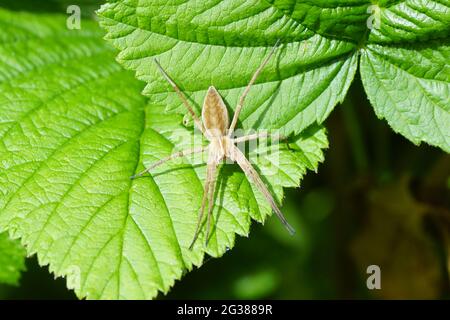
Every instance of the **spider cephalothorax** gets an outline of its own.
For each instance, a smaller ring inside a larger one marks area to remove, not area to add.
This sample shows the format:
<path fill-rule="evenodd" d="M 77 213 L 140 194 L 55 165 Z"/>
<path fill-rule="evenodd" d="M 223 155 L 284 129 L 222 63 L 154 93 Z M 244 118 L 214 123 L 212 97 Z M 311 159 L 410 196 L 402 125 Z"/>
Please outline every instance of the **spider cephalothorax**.
<path fill-rule="evenodd" d="M 239 165 L 249 179 L 254 183 L 264 196 L 278 217 L 290 233 L 295 233 L 293 229 L 288 223 L 278 207 L 273 197 L 257 172 L 249 161 L 242 152 L 236 145 L 237 143 L 269 137 L 267 132 L 253 134 L 244 136 L 237 138 L 232 138 L 237 121 L 245 99 L 252 85 L 263 68 L 274 52 L 278 43 L 278 41 L 269 54 L 264 60 L 256 71 L 240 98 L 230 126 L 228 111 L 224 102 L 215 87 L 210 86 L 205 97 L 202 109 L 202 122 L 198 117 L 179 88 L 163 69 L 156 59 L 155 62 L 163 76 L 169 82 L 181 99 L 189 112 L 193 118 L 195 125 L 209 142 L 209 146 L 180 151 L 162 159 L 132 178 L 140 176 L 152 169 L 174 158 L 181 157 L 195 153 L 208 152 L 207 169 L 207 173 L 202 201 L 196 230 L 190 248 L 192 248 L 200 232 L 207 201 L 208 201 L 208 210 L 206 236 L 206 243 L 209 237 L 217 168 L 220 163 L 225 159 L 229 159 Z"/>

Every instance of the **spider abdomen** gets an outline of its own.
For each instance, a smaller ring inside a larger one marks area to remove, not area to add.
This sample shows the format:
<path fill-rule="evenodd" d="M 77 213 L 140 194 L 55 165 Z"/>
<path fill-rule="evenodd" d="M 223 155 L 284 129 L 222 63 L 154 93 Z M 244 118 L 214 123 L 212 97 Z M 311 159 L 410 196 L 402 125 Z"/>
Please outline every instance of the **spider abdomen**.
<path fill-rule="evenodd" d="M 229 125 L 229 119 L 228 112 L 226 106 L 218 92 L 215 87 L 211 86 L 206 94 L 202 110 L 202 119 L 206 130 L 209 137 L 219 137 L 225 135 Z"/>

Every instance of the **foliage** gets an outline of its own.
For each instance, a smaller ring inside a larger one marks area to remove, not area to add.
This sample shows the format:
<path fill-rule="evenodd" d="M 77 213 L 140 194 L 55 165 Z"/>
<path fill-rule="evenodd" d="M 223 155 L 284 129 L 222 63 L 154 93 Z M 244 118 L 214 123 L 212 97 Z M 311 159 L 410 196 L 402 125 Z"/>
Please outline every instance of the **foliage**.
<path fill-rule="evenodd" d="M 199 112 L 207 88 L 212 84 L 218 88 L 231 112 L 254 71 L 277 40 L 281 39 L 282 44 L 251 90 L 238 125 L 245 130 L 275 129 L 289 137 L 288 142 L 249 149 L 248 153 L 279 202 L 283 200 L 283 187 L 297 187 L 308 169 L 316 171 L 328 143 L 323 123 L 337 104 L 343 101 L 359 67 L 364 88 L 378 118 L 385 118 L 392 128 L 416 144 L 425 142 L 450 152 L 450 129 L 448 47 L 450 4 L 446 1 L 380 1 L 377 5 L 361 0 L 320 1 L 278 0 L 173 1 L 117 0 L 104 5 L 99 12 L 107 40 L 120 50 L 118 54 L 102 40 L 103 34 L 95 21 L 83 20 L 81 30 L 67 30 L 64 16 L 15 12 L 0 10 L 0 142 L 0 228 L 21 239 L 29 254 L 37 253 L 40 265 L 47 265 L 56 276 L 66 276 L 68 285 L 81 298 L 150 299 L 160 291 L 167 293 L 177 278 L 203 263 L 205 253 L 217 258 L 234 246 L 235 234 L 248 236 L 251 219 L 264 223 L 272 210 L 236 166 L 227 164 L 221 168 L 215 200 L 213 237 L 207 248 L 201 235 L 193 251 L 188 250 L 200 205 L 205 168 L 201 157 L 190 157 L 165 165 L 144 178 L 133 181 L 129 177 L 158 159 L 190 146 L 198 139 L 180 101 L 157 71 L 152 60 L 156 57 L 189 97 Z M 275 288 L 280 278 L 271 269 L 258 271 L 256 276 L 243 279 L 234 286 L 240 297 L 263 295 Z M 7 280 L 14 283 L 21 267 L 19 263 Z M 29 8 L 24 1 L 23 5 L 7 4 L 12 9 Z M 61 0 L 56 7 L 64 9 L 67 1 Z M 357 136 L 353 141 L 362 150 Z M 121 67 L 135 71 L 135 76 Z M 243 290 L 250 285 L 255 290 Z"/>
<path fill-rule="evenodd" d="M 210 84 L 214 83 L 221 88 L 231 107 L 235 106 L 239 94 L 271 45 L 280 38 L 284 46 L 277 60 L 272 62 L 260 78 L 243 114 L 242 125 L 247 128 L 281 128 L 285 133 L 300 132 L 313 123 L 322 123 L 337 103 L 342 101 L 354 76 L 360 55 L 361 75 L 365 89 L 378 117 L 385 118 L 393 129 L 417 144 L 424 141 L 450 153 L 450 70 L 447 63 L 450 53 L 448 42 L 450 31 L 450 3 L 446 1 L 385 1 L 376 5 L 364 0 L 318 1 L 276 0 L 176 1 L 170 6 L 164 1 L 142 0 L 118 0 L 105 5 L 101 8 L 102 26 L 108 31 L 107 39 L 121 50 L 117 60 L 124 66 L 135 71 L 138 78 L 148 83 L 144 93 L 154 101 L 162 101 L 169 106 L 180 106 L 174 93 L 167 93 L 167 87 L 157 75 L 151 60 L 156 55 L 198 105 Z"/>
<path fill-rule="evenodd" d="M 66 21 L 60 17 L 9 13 L 2 10 L 0 19 L 5 28 L 1 49 L 3 58 L 1 101 L 1 169 L 0 226 L 23 240 L 30 254 L 37 253 L 41 264 L 50 264 L 50 270 L 58 276 L 68 276 L 68 283 L 80 297 L 97 298 L 151 298 L 160 290 L 166 292 L 178 277 L 202 262 L 204 251 L 213 256 L 221 256 L 234 242 L 234 233 L 248 235 L 251 217 L 262 223 L 270 212 L 270 206 L 237 168 L 227 165 L 222 169 L 216 201 L 215 228 L 209 247 L 203 248 L 204 240 L 198 241 L 194 251 L 187 250 L 193 234 L 202 195 L 203 165 L 186 162 L 169 164 L 151 177 L 132 181 L 129 177 L 154 161 L 186 146 L 193 140 L 193 131 L 183 126 L 182 116 L 163 114 L 164 106 L 153 102 L 148 104 L 140 93 L 142 85 L 113 61 L 113 50 L 101 40 L 100 32 L 94 23 L 84 22 L 82 31 L 70 31 L 60 27 Z M 327 146 L 324 129 L 316 126 L 309 128 L 286 144 L 275 145 L 252 150 L 250 155 L 278 198 L 282 200 L 282 186 L 297 186 L 306 169 L 315 170 L 322 157 L 321 149 Z"/>
<path fill-rule="evenodd" d="M 6 233 L 0 233 L 0 283 L 3 283 L 13 285 L 17 285 L 20 277 L 21 272 L 25 270 L 25 250 L 18 241 L 11 240 Z"/>

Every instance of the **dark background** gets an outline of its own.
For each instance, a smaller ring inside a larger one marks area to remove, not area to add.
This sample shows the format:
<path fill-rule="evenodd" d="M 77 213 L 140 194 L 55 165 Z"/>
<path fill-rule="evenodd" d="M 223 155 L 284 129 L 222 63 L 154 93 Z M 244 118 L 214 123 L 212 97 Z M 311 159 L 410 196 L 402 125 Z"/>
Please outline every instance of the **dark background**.
<path fill-rule="evenodd" d="M 289 236 L 274 217 L 263 226 L 254 223 L 250 238 L 238 238 L 235 247 L 220 259 L 209 259 L 202 268 L 188 273 L 163 299 L 258 299 L 262 298 L 285 299 L 319 299 L 354 298 L 421 299 L 450 298 L 450 156 L 436 148 L 425 145 L 417 146 L 392 131 L 385 121 L 377 119 L 367 99 L 358 72 L 344 103 L 337 106 L 326 122 L 330 146 L 317 174 L 310 172 L 304 179 L 300 188 L 286 190 L 286 198 L 282 210 L 298 232 L 294 237 Z M 27 259 L 27 268 L 18 287 L 0 285 L 0 299 L 75 299 L 75 295 L 66 289 L 64 279 L 55 280 L 45 267 L 38 267 L 36 257 Z M 70 1 L 41 1 L 38 7 L 35 1 L 20 1 L 0 0 L 0 7 L 40 12 L 64 12 Z M 366 286 L 367 267 L 374 264 L 381 267 L 381 290 L 368 290 Z M 81 5 L 84 12 L 92 12 L 101 1 L 72 1 Z"/>

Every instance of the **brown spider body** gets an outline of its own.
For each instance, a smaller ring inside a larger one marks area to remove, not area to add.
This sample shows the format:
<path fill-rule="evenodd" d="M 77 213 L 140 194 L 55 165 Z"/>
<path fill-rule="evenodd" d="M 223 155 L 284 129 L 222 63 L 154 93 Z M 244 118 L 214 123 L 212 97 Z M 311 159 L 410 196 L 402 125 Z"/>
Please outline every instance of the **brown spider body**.
<path fill-rule="evenodd" d="M 214 86 L 210 86 L 204 100 L 202 111 L 202 121 L 205 128 L 206 136 L 210 143 L 208 147 L 209 156 L 208 157 L 208 163 L 219 164 L 222 160 L 230 155 L 230 148 L 233 144 L 230 138 L 226 135 L 229 124 L 229 117 L 227 108 L 220 95 Z"/>

